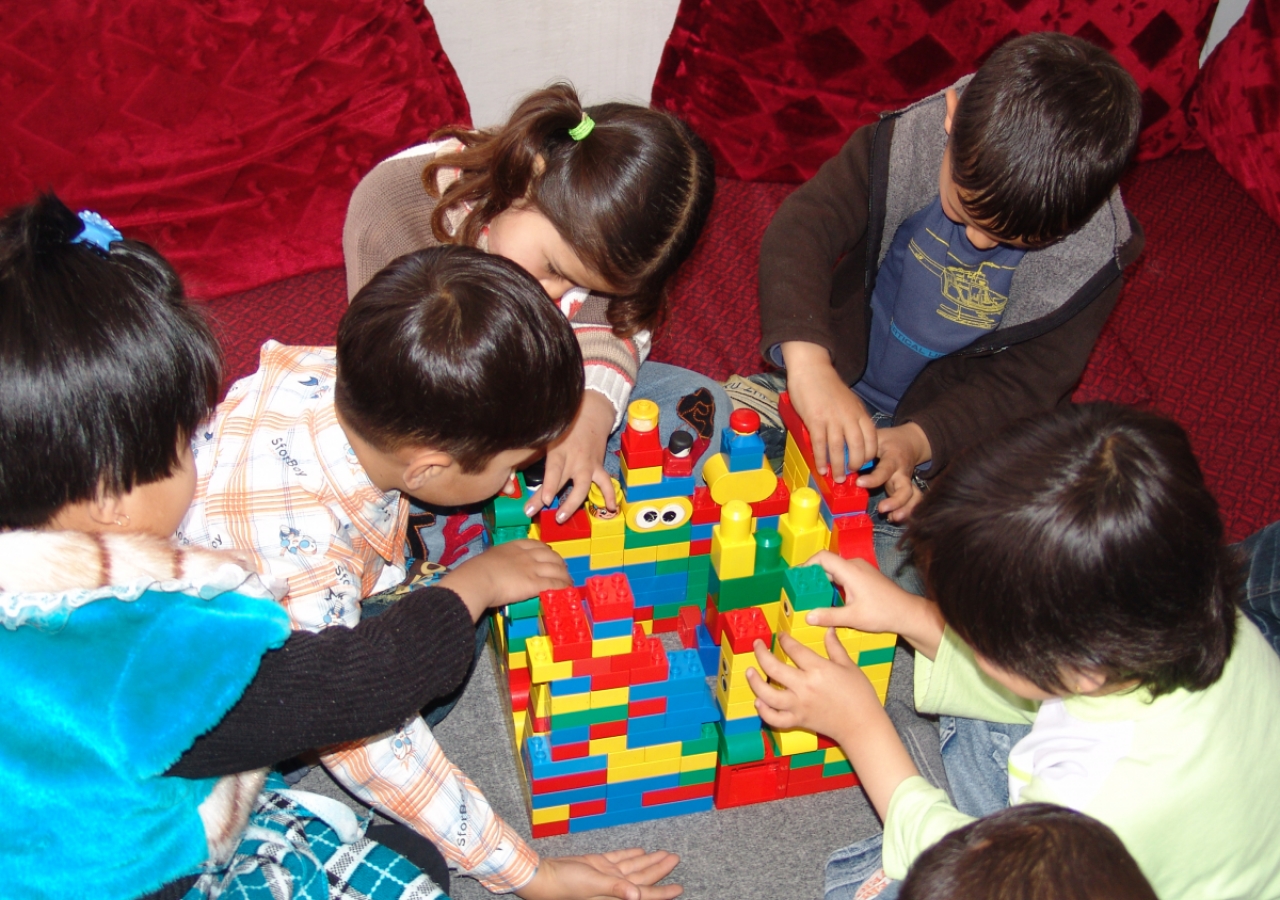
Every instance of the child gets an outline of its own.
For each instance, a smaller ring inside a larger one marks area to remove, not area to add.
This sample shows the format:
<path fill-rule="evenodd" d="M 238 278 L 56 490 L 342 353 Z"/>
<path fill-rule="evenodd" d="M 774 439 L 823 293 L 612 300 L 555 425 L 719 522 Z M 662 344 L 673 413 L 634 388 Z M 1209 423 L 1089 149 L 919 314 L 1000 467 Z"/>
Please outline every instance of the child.
<path fill-rule="evenodd" d="M 1046 804 L 1030 803 L 1004 809 L 953 832 L 919 856 L 903 882 L 899 900 L 1157 900 L 1145 876 L 1114 832 L 1096 820 L 1064 808 Z"/>
<path fill-rule="evenodd" d="M 871 491 L 881 569 L 895 572 L 901 561 L 893 549 L 925 483 L 942 472 L 959 450 L 1013 420 L 1065 402 L 1121 289 L 1120 272 L 1139 255 L 1142 232 L 1125 210 L 1116 185 L 1136 146 L 1142 103 L 1134 81 L 1110 55 L 1078 38 L 1048 33 L 1017 37 L 996 50 L 977 72 L 944 91 L 856 131 L 842 151 L 783 203 L 763 238 L 760 263 L 761 352 L 785 370 L 791 400 L 812 435 L 816 464 L 838 480 L 878 456 L 879 464 L 856 482 Z"/>
<path fill-rule="evenodd" d="M 1280 754 L 1280 661 L 1253 624 L 1239 613 L 1240 571 L 1235 552 L 1223 546 L 1221 522 L 1184 432 L 1173 423 L 1151 414 L 1112 405 L 1070 407 L 1029 419 L 958 461 L 923 501 L 907 532 L 930 599 L 904 592 L 868 566 L 824 553 L 815 558 L 845 591 L 847 606 L 810 613 L 810 623 L 899 633 L 916 648 L 916 705 L 921 712 L 1034 725 L 1008 755 L 1007 772 L 993 761 L 993 747 L 971 757 L 943 752 L 949 780 L 1007 781 L 1011 803 L 1045 800 L 1092 815 L 1116 831 L 1162 898 L 1274 897 L 1280 892 Z M 776 727 L 803 725 L 840 741 L 884 823 L 883 866 L 889 878 L 900 879 L 921 851 L 970 819 L 919 776 L 866 680 L 830 634 L 830 661 L 781 639 L 798 668 L 788 668 L 758 647 L 760 671 L 786 689 L 778 692 L 751 673 L 761 717 Z M 878 866 L 869 845 L 840 852 L 839 897 Z"/>
<path fill-rule="evenodd" d="M 530 275 L 510 261 L 462 246 L 423 249 L 397 259 L 360 290 L 339 325 L 337 348 L 263 346 L 259 372 L 234 384 L 210 425 L 194 440 L 197 496 L 178 533 L 186 544 L 251 552 L 263 570 L 290 582 L 286 607 L 294 628 L 316 631 L 360 622 L 362 601 L 389 571 L 391 584 L 403 577 L 400 562 L 409 497 L 444 505 L 474 503 L 498 493 L 515 471 L 567 428 L 580 404 L 583 379 L 581 357 L 571 327 Z M 496 891 L 516 891 L 528 899 L 610 892 L 618 870 L 593 871 L 575 861 L 543 860 L 492 810 L 479 790 L 447 759 L 421 716 L 413 715 L 388 734 L 329 750 L 322 758 L 336 778 L 361 799 L 433 839 L 453 864 Z M 467 564 L 500 585 L 514 560 L 490 550 Z M 345 699 L 358 707 L 377 699 L 358 694 Z"/>
<path fill-rule="evenodd" d="M 292 634 L 273 585 L 231 554 L 173 547 L 168 539 L 190 504 L 195 479 L 189 436 L 213 407 L 220 380 L 220 353 L 209 329 L 185 300 L 177 275 L 151 247 L 129 240 L 91 212 L 76 216 L 51 194 L 0 219 L 0 430 L 7 436 L 0 448 L 0 670 L 8 691 L 0 736 L 1 812 L 10 829 L 0 849 L 5 896 L 126 900 L 142 897 L 275 896 L 428 900 L 442 895 L 425 870 L 447 888 L 448 870 L 430 844 L 399 825 L 377 827 L 415 861 L 378 844 L 349 811 L 334 814 L 327 799 L 264 788 L 265 767 L 304 750 L 381 732 L 458 684 L 471 658 L 473 621 L 490 606 L 568 581 L 561 565 L 530 541 L 508 559 L 502 578 L 474 563 L 407 597 L 384 617 L 359 628 Z M 334 699 L 356 692 L 368 703 L 342 704 Z"/>
<path fill-rule="evenodd" d="M 572 322 L 583 350 L 587 389 L 580 413 L 569 432 L 549 449 L 543 490 L 530 506 L 530 516 L 551 503 L 569 479 L 574 483 L 556 515 L 563 522 L 584 500 L 592 483 L 598 484 L 609 510 L 617 509 L 611 476 L 619 475 L 620 426 L 630 399 L 648 398 L 660 404 L 663 446 L 680 420 L 679 401 L 688 394 L 703 398 L 703 403 L 685 405 L 683 418 L 714 442 L 727 423 L 731 405 L 720 386 L 691 371 L 646 361 L 652 334 L 663 318 L 667 283 L 695 246 L 711 206 L 714 192 L 714 164 L 704 143 L 678 119 L 662 111 L 615 102 L 583 109 L 572 86 L 557 84 L 526 96 L 503 127 L 489 132 L 450 126 L 435 133 L 436 142 L 411 148 L 379 164 L 360 182 L 351 200 L 342 236 L 350 297 L 377 271 L 400 254 L 441 243 L 475 246 L 513 260 L 535 276 Z"/>

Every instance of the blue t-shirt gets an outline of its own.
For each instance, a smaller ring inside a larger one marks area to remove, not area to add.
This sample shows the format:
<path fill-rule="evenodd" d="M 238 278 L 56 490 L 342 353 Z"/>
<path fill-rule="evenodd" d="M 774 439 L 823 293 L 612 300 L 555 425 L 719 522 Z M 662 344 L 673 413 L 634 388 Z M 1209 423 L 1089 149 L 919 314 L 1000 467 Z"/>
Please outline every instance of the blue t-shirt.
<path fill-rule="evenodd" d="M 964 225 L 950 221 L 942 211 L 940 197 L 903 222 L 878 273 L 872 300 L 872 318 L 867 366 L 862 379 L 852 388 L 873 408 L 892 414 L 911 383 L 929 362 L 964 348 L 999 325 L 1006 305 L 1013 274 L 1025 251 L 999 244 L 990 250 L 979 250 L 968 241 Z"/>

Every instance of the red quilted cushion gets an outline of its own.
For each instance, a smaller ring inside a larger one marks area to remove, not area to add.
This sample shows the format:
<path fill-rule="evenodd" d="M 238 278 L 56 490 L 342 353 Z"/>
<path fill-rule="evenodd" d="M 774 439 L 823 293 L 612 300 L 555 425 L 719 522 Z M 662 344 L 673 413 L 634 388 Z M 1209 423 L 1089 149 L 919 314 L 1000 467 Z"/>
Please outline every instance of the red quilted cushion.
<path fill-rule="evenodd" d="M 1019 33 L 1052 29 L 1078 35 L 1111 51 L 1134 76 L 1143 93 L 1144 119 L 1140 158 L 1156 158 L 1180 147 L 1189 132 L 1181 104 L 1197 73 L 1197 61 L 1217 0 L 1166 0 L 1160 3 L 1063 3 L 1059 0 L 921 0 L 906 5 L 898 0 L 737 0 L 682 0 L 674 30 L 668 41 L 653 90 L 653 102 L 685 118 L 711 144 L 722 174 L 749 180 L 803 181 L 835 153 L 854 128 L 874 121 L 879 112 L 896 108 L 945 87 L 975 68 L 1005 39 Z"/>
<path fill-rule="evenodd" d="M 1280 30 L 1280 0 L 1253 0 L 1250 7 L 1208 59 L 1194 98 L 1193 113 L 1199 131 L 1213 155 L 1275 221 L 1280 222 Z"/>
<path fill-rule="evenodd" d="M 5 3 L 0 11 L 0 55 L 5 59 L 0 106 L 0 206 L 29 201 L 36 190 L 54 188 L 71 207 L 96 209 L 126 233 L 156 245 L 182 271 L 194 293 L 218 295 L 341 263 L 341 228 L 348 198 L 360 176 L 381 158 L 421 139 L 437 126 L 470 118 L 465 96 L 421 2 L 401 0 L 123 0 L 113 3 L 43 0 L 37 3 Z"/>

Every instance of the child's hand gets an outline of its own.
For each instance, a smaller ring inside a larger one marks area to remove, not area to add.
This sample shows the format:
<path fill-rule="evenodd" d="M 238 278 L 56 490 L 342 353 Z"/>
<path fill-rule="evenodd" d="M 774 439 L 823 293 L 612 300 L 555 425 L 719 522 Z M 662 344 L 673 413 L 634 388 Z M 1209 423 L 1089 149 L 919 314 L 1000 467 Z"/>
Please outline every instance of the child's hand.
<path fill-rule="evenodd" d="M 543 591 L 571 586 L 572 582 L 563 559 L 544 543 L 532 540 L 518 540 L 496 546 L 464 562 L 444 576 L 438 583 L 456 592 L 471 612 L 473 620 L 478 620 L 487 608 L 499 607 L 533 597 Z"/>
<path fill-rule="evenodd" d="M 864 560 L 846 560 L 829 551 L 820 551 L 808 563 L 821 565 L 834 582 L 844 589 L 845 603 L 843 607 L 819 608 L 806 612 L 806 624 L 828 627 L 847 627 L 873 633 L 893 632 L 902 636 L 929 659 L 934 659 L 942 637 L 944 622 L 935 603 L 902 589 Z"/>
<path fill-rule="evenodd" d="M 827 629 L 824 641 L 829 658 L 825 659 L 787 634 L 778 635 L 781 646 L 796 666 L 789 666 L 773 656 L 763 641 L 756 641 L 754 650 L 761 672 L 748 668 L 747 679 L 757 697 L 755 707 L 762 720 L 769 726 L 777 728 L 805 728 L 827 736 L 844 745 L 850 738 L 850 729 L 858 729 L 861 716 L 866 710 L 880 707 L 878 697 L 866 676 L 840 644 L 833 629 Z M 760 672 L 782 688 L 776 688 L 767 683 Z"/>
<path fill-rule="evenodd" d="M 516 893 L 524 900 L 587 900 L 591 898 L 618 898 L 622 900 L 670 900 L 682 894 L 682 888 L 676 884 L 657 886 L 656 882 L 667 876 L 680 860 L 677 855 L 661 851 L 647 853 L 639 847 L 577 857 L 543 858 L 532 881 Z"/>
<path fill-rule="evenodd" d="M 793 406 L 809 431 L 818 474 L 830 474 L 841 484 L 845 478 L 845 454 L 847 445 L 849 467 L 854 471 L 879 454 L 877 430 L 861 401 L 843 381 L 832 364 L 827 350 L 819 345 L 805 342 L 783 342 L 782 349 L 787 368 L 788 390 Z"/>
<path fill-rule="evenodd" d="M 922 429 L 915 422 L 900 426 L 878 429 L 878 448 L 879 462 L 873 470 L 857 479 L 857 485 L 870 491 L 883 485 L 888 496 L 878 504 L 877 510 L 895 523 L 905 522 L 924 495 L 912 480 L 915 468 L 931 459 L 931 451 L 927 437 Z"/>
<path fill-rule="evenodd" d="M 526 507 L 525 511 L 532 519 L 541 509 L 550 505 L 568 480 L 573 480 L 573 489 L 557 509 L 556 521 L 563 523 L 582 505 L 593 482 L 601 488 L 607 509 L 616 512 L 617 504 L 612 482 L 602 463 L 615 416 L 614 406 L 604 395 L 594 390 L 586 390 L 577 416 L 569 430 L 548 448 L 543 486 Z"/>

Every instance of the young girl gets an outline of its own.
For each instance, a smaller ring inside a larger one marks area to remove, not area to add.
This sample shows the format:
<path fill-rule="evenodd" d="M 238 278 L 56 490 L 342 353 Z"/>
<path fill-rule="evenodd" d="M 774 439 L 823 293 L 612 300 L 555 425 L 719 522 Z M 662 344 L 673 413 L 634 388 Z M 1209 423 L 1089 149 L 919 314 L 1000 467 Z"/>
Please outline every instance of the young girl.
<path fill-rule="evenodd" d="M 663 318 L 666 284 L 693 249 L 709 213 L 714 191 L 713 161 L 703 142 L 677 118 L 658 110 L 613 102 L 583 109 L 571 86 L 560 83 L 527 96 L 504 126 L 491 132 L 450 127 L 437 132 L 435 142 L 408 149 L 376 166 L 355 189 L 342 235 L 350 297 L 394 257 L 437 243 L 463 243 L 508 257 L 534 275 L 574 324 L 584 354 L 587 389 L 579 416 L 569 433 L 549 451 L 543 489 L 529 512 L 551 503 L 568 479 L 574 482 L 556 517 L 562 521 L 583 502 L 593 481 L 598 485 L 609 509 L 617 508 L 610 476 L 618 474 L 617 450 L 625 411 L 631 397 L 653 399 L 660 406 L 663 443 L 680 423 L 679 400 L 704 388 L 715 405 L 714 424 L 706 403 L 685 403 L 684 419 L 715 442 L 729 418 L 730 402 L 719 385 L 693 372 L 646 361 L 652 333 Z"/>
<path fill-rule="evenodd" d="M 1175 423 L 1142 411 L 1100 404 L 1067 408 L 1023 421 L 958 460 L 927 494 L 907 530 L 929 599 L 903 591 L 864 564 L 822 553 L 814 558 L 845 591 L 847 606 L 809 612 L 809 624 L 898 632 L 916 649 L 915 702 L 923 713 L 1032 726 L 1010 750 L 963 739 L 943 723 L 943 758 L 951 785 L 972 782 L 1006 790 L 1004 805 L 1040 801 L 1076 809 L 1112 827 L 1164 900 L 1280 896 L 1280 754 L 1280 660 L 1240 608 L 1242 575 L 1235 550 L 1224 546 L 1221 520 L 1184 432 Z M 967 809 L 921 778 L 864 676 L 829 634 L 827 660 L 782 636 L 781 645 L 799 668 L 786 667 L 757 644 L 760 671 L 785 689 L 775 690 L 749 671 L 761 717 L 773 727 L 807 727 L 840 741 L 884 823 L 883 869 L 896 880 L 930 844 L 989 810 Z M 880 865 L 881 837 L 834 853 L 827 867 L 828 899 L 850 897 Z"/>
<path fill-rule="evenodd" d="M 0 816 L 12 825 L 0 851 L 5 896 L 114 899 L 232 896 L 432 900 L 449 881 L 444 861 L 430 843 L 399 824 L 366 829 L 344 805 L 267 780 L 265 767 L 305 751 L 385 731 L 461 682 L 472 656 L 474 623 L 487 607 L 568 582 L 542 568 L 502 587 L 465 564 L 431 587 L 410 593 L 380 618 L 320 633 L 292 632 L 274 584 L 267 584 L 231 554 L 175 547 L 167 540 L 188 508 L 195 483 L 189 436 L 212 411 L 220 379 L 218 344 L 187 303 L 175 273 L 150 247 L 126 239 L 94 214 L 75 215 L 51 195 L 0 220 L 0 520 L 0 676 L 8 691 L 0 735 Z M 669 855 L 622 851 L 606 856 L 542 862 L 589 893 L 638 899 L 673 897 L 677 886 L 639 888 L 665 876 L 676 860 Z"/>

